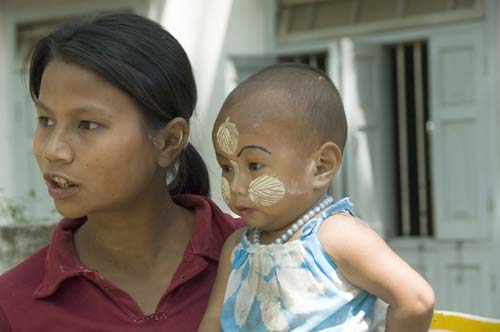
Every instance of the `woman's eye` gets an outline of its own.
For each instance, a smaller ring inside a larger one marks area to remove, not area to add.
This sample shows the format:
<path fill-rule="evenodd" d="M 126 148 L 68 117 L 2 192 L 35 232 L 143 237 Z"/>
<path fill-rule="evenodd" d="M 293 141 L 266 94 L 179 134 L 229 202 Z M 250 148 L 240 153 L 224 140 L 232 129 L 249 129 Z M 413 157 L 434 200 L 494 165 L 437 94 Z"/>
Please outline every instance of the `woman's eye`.
<path fill-rule="evenodd" d="M 44 116 L 40 116 L 36 119 L 38 119 L 38 123 L 43 127 L 47 127 L 53 125 L 53 121 L 51 120 L 47 117 Z"/>
<path fill-rule="evenodd" d="M 253 171 L 255 171 L 260 169 L 264 166 L 260 163 L 252 162 L 248 164 L 248 168 Z"/>
<path fill-rule="evenodd" d="M 78 127 L 82 129 L 91 130 L 98 128 L 100 126 L 96 123 L 91 121 L 83 120 L 85 121 L 80 121 L 79 125 Z"/>

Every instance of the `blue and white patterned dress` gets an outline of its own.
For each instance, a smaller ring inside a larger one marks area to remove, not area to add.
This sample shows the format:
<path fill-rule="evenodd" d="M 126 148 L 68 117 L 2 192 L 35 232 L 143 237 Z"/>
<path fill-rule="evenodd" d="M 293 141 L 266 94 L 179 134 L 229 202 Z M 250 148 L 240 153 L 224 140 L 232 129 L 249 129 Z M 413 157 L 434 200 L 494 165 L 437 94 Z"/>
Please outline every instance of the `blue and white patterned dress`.
<path fill-rule="evenodd" d="M 317 232 L 321 224 L 327 217 L 344 210 L 353 215 L 349 198 L 344 198 L 331 206 L 319 217 L 308 222 L 301 231 L 301 238 L 281 244 L 272 244 L 266 245 L 252 244 L 248 239 L 246 230 L 243 234 L 240 242 L 235 248 L 232 255 L 232 269 L 226 290 L 221 319 L 223 332 L 313 332 L 328 332 L 341 331 L 350 332 L 383 331 L 387 305 L 373 295 L 349 283 L 323 249 L 317 236 Z"/>

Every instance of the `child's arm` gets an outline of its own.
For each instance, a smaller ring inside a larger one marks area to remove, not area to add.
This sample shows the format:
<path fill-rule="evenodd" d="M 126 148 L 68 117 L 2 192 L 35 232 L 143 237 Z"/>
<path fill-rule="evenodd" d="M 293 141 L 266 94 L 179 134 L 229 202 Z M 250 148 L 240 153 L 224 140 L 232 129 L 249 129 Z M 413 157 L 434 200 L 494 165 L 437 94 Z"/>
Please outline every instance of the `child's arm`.
<path fill-rule="evenodd" d="M 427 332 L 432 319 L 434 302 L 434 293 L 429 284 L 414 270 L 392 251 L 381 237 L 374 231 L 352 216 L 342 213 L 328 218 L 322 225 L 318 233 L 319 239 L 327 253 L 340 269 L 345 277 L 353 284 L 373 294 L 389 304 L 386 319 L 386 332 Z"/>
<path fill-rule="evenodd" d="M 245 228 L 242 228 L 231 234 L 227 239 L 220 253 L 217 275 L 206 310 L 197 332 L 220 332 L 221 330 L 220 318 L 225 294 L 225 290 L 231 269 L 231 259 L 232 251 L 239 242 L 242 234 Z"/>

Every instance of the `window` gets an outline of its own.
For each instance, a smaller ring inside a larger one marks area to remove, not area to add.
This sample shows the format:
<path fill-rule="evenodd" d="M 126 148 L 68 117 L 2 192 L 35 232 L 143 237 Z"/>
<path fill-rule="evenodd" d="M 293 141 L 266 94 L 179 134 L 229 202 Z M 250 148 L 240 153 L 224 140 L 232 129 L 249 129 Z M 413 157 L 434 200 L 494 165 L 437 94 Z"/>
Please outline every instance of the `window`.
<path fill-rule="evenodd" d="M 427 130 L 430 125 L 429 119 L 427 41 L 417 41 L 412 43 L 399 44 L 390 47 L 392 64 L 394 76 L 392 80 L 394 84 L 395 108 L 394 113 L 395 133 L 397 161 L 396 169 L 397 175 L 397 201 L 398 213 L 396 233 L 399 236 L 428 236 L 433 234 L 432 201 L 431 197 L 432 189 L 429 158 L 430 154 Z"/>

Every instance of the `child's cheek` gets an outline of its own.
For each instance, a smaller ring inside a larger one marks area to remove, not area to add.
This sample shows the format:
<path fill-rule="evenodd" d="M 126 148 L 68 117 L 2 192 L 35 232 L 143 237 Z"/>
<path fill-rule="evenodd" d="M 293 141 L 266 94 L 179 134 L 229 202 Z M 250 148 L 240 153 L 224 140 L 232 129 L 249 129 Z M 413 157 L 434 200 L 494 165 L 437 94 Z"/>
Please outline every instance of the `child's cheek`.
<path fill-rule="evenodd" d="M 230 186 L 228 180 L 224 177 L 222 177 L 221 186 L 221 193 L 224 200 L 227 205 L 230 206 L 230 196 L 231 198 L 230 190 Z"/>
<path fill-rule="evenodd" d="M 281 200 L 285 196 L 286 190 L 284 183 L 278 179 L 278 178 L 266 175 L 262 175 L 254 179 L 249 185 L 249 191 L 250 199 L 258 206 L 266 207 L 274 204 Z"/>

